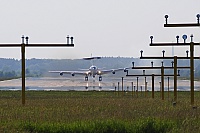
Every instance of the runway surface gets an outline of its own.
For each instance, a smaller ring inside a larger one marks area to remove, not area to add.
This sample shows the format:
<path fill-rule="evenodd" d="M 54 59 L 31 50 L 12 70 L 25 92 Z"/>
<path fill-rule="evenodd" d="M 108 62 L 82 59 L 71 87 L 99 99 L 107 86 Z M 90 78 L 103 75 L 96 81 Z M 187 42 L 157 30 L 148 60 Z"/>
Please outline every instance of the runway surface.
<path fill-rule="evenodd" d="M 98 78 L 94 79 L 90 78 L 89 81 L 84 81 L 84 77 L 47 77 L 35 78 L 30 77 L 26 78 L 26 90 L 30 90 L 41 91 L 39 90 L 46 91 L 83 91 L 94 90 L 98 91 L 105 90 L 113 91 L 119 89 L 121 92 L 122 88 L 122 79 L 121 77 L 117 78 L 109 77 L 103 77 L 103 81 L 99 82 Z M 21 90 L 21 79 L 14 79 L 12 80 L 0 81 L 0 90 L 11 90 L 15 91 L 17 90 Z M 124 77 L 124 81 L 123 90 L 127 91 L 131 91 L 133 87 L 133 89 L 137 89 L 136 77 L 130 78 Z M 190 81 L 188 80 L 178 80 L 178 91 L 190 91 Z M 141 85 L 142 87 L 143 92 L 145 87 L 145 82 L 143 77 L 140 77 L 138 83 L 138 89 L 141 90 Z M 160 78 L 156 78 L 154 82 L 155 87 L 155 91 L 161 90 L 160 89 Z M 195 91 L 200 91 L 200 81 L 195 81 Z M 151 90 L 151 78 L 147 78 L 147 88 L 150 92 Z M 173 79 L 169 79 L 169 90 L 173 91 Z M 166 78 L 164 83 L 165 89 L 166 92 L 168 89 L 168 81 Z M 119 88 L 118 85 L 118 81 L 119 83 Z M 133 81 L 133 85 L 132 87 L 132 83 Z"/>

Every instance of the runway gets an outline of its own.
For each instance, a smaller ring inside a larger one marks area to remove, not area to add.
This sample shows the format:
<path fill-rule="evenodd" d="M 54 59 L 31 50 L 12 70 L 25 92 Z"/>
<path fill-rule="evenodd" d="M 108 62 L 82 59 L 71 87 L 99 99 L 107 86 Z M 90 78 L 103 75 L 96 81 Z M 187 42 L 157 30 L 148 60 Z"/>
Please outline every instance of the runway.
<path fill-rule="evenodd" d="M 103 81 L 99 82 L 98 78 L 94 79 L 90 78 L 89 81 L 84 81 L 84 77 L 39 77 L 37 78 L 33 77 L 30 77 L 26 78 L 26 90 L 45 91 L 86 91 L 93 90 L 100 91 L 105 90 L 107 91 L 122 90 L 122 78 L 120 77 L 116 78 L 112 77 L 103 77 Z M 11 91 L 21 90 L 21 79 L 14 79 L 12 80 L 0 81 L 0 90 L 13 90 Z M 132 91 L 132 88 L 133 88 L 137 89 L 136 77 L 130 78 L 124 77 L 123 84 L 123 90 L 128 91 Z M 178 80 L 178 91 L 190 91 L 190 81 L 188 80 Z M 140 77 L 138 81 L 138 88 L 140 91 L 142 88 L 143 92 L 145 87 L 145 82 L 143 77 Z M 155 90 L 156 91 L 160 90 L 160 78 L 156 78 L 154 82 Z M 195 91 L 200 91 L 200 81 L 195 81 Z M 147 88 L 150 92 L 151 90 L 151 79 L 147 78 Z M 169 90 L 173 92 L 173 79 L 170 79 L 169 82 Z M 167 91 L 168 89 L 168 81 L 166 78 L 165 80 L 164 87 L 165 91 Z M 133 82 L 133 86 L 132 87 L 132 82 Z M 119 85 L 118 87 L 118 83 L 119 81 Z"/>

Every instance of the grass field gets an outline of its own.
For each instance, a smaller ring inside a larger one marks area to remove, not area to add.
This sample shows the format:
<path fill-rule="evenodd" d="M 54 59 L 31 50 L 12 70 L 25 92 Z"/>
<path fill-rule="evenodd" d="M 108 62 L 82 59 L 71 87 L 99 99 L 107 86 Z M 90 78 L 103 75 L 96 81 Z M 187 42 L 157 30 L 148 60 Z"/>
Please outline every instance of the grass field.
<path fill-rule="evenodd" d="M 45 133 L 83 132 L 139 132 L 149 133 L 156 132 L 200 132 L 200 107 L 200 92 L 195 92 L 195 105 L 198 108 L 193 108 L 190 104 L 190 92 L 178 92 L 178 97 L 176 105 L 173 104 L 173 92 L 169 92 L 171 97 L 167 98 L 167 91 L 165 94 L 165 100 L 160 100 L 160 93 L 156 92 L 153 100 L 149 91 L 146 98 L 143 93 L 138 92 L 138 98 L 129 92 L 124 94 L 115 92 L 97 92 L 93 91 L 89 92 L 61 92 L 51 91 L 47 92 L 41 91 L 26 91 L 26 104 L 24 107 L 21 103 L 21 91 L 0 91 L 0 132 L 43 132 Z"/>

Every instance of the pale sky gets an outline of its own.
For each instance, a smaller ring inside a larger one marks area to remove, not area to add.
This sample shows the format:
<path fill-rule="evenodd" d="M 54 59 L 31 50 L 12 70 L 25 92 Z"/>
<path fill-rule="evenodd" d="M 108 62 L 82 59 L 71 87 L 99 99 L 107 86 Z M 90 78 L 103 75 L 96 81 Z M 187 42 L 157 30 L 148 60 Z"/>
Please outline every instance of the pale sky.
<path fill-rule="evenodd" d="M 186 28 L 164 28 L 165 19 L 163 15 L 168 14 L 169 16 L 168 23 L 186 23 L 190 22 L 195 23 L 197 22 L 196 14 L 200 13 L 200 0 L 0 0 L 0 44 L 7 43 L 21 43 L 21 36 L 24 35 L 30 38 L 29 43 L 66 43 L 66 36 L 69 35 L 74 37 L 75 48 L 26 48 L 26 58 L 42 58 L 71 59 L 91 56 L 91 52 L 95 56 L 111 56 L 132 57 L 136 58 L 140 56 L 140 50 L 144 51 L 143 56 L 162 56 L 162 49 L 166 50 L 166 55 L 171 56 L 172 54 L 172 47 L 150 47 L 149 45 L 150 41 L 149 36 L 154 35 L 154 42 L 176 42 L 176 35 L 182 36 L 184 34 L 190 35 L 193 34 L 195 42 L 200 42 L 200 27 Z M 20 59 L 21 57 L 20 48 L 0 48 L 0 58 L 13 58 Z M 188 47 L 181 48 L 176 47 L 174 53 L 179 56 L 184 56 Z M 200 46 L 196 46 L 195 56 L 200 56 Z"/>

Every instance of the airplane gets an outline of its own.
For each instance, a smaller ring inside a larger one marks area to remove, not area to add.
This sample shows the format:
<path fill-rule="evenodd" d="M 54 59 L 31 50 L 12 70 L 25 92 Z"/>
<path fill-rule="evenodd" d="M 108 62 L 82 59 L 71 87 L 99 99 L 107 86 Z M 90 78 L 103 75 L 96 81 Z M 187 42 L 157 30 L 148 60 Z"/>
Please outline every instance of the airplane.
<path fill-rule="evenodd" d="M 122 71 L 126 72 L 132 67 L 123 68 L 113 69 L 105 70 L 101 69 L 96 66 L 92 64 L 89 69 L 82 69 L 78 71 L 48 71 L 51 73 L 59 73 L 61 77 L 62 76 L 64 75 L 62 74 L 71 74 L 72 76 L 79 75 L 84 75 L 85 77 L 85 81 L 88 81 L 88 77 L 91 76 L 92 76 L 94 79 L 97 74 L 99 77 L 99 81 L 102 81 L 102 75 L 105 74 L 111 73 L 114 74 L 118 71 Z M 86 57 L 88 58 L 83 58 L 84 60 L 88 60 L 101 59 L 101 57 Z"/>

